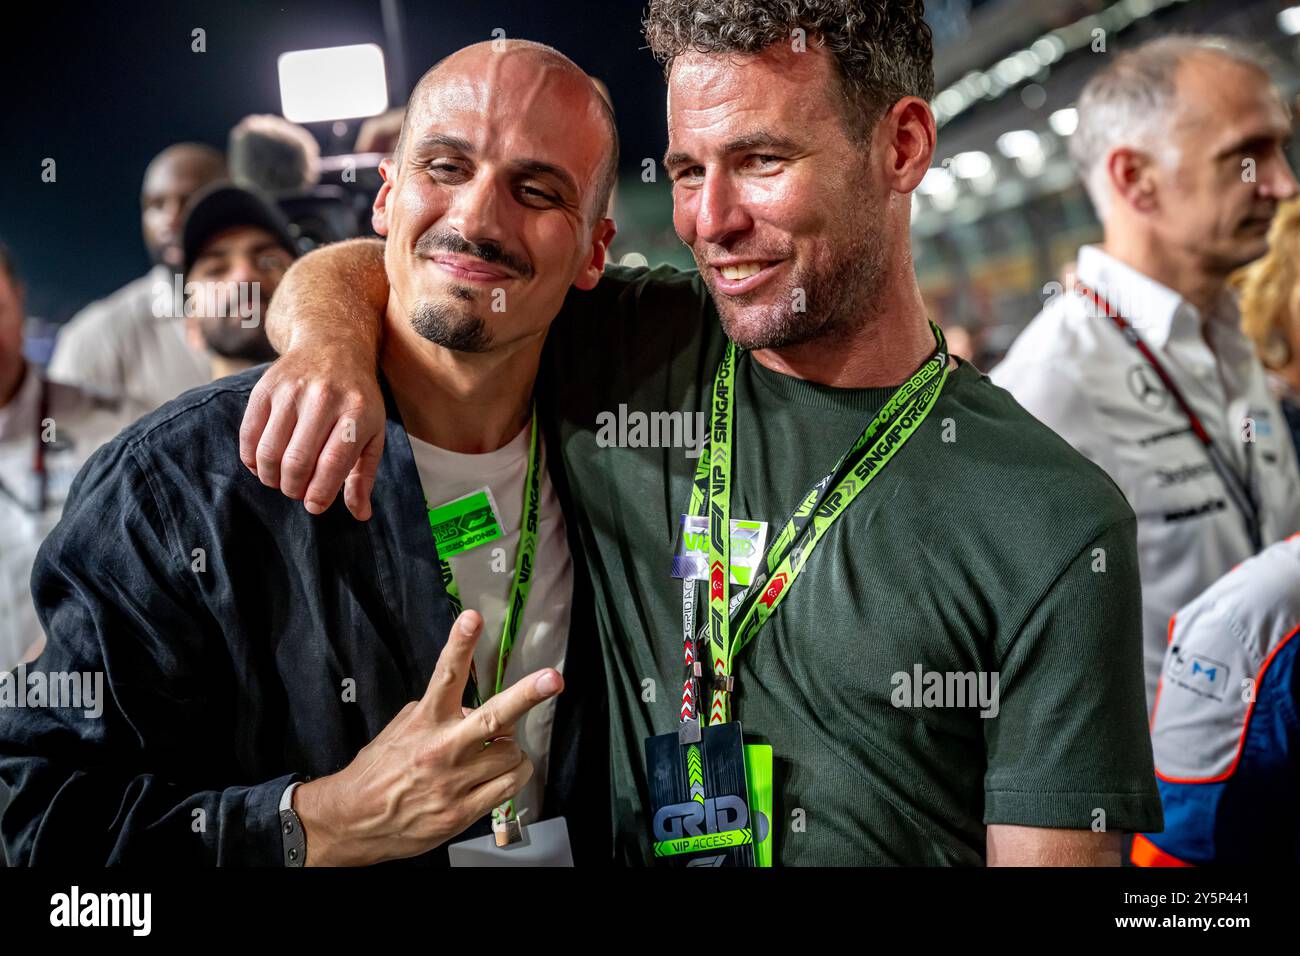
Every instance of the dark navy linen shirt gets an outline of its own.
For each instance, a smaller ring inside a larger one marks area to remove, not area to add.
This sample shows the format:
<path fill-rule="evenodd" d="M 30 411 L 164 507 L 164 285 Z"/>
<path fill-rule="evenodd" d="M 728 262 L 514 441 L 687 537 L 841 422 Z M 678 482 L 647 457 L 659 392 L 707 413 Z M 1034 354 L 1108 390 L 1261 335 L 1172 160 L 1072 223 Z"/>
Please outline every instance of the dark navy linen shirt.
<path fill-rule="evenodd" d="M 264 369 L 259 368 L 186 393 L 130 427 L 91 457 L 72 488 L 63 518 L 40 549 L 33 575 L 33 594 L 49 644 L 28 672 L 103 674 L 103 714 L 86 718 L 84 708 L 0 706 L 0 781 L 11 790 L 0 824 L 0 839 L 10 864 L 99 863 L 281 865 L 278 804 L 287 783 L 339 771 L 410 701 L 423 696 L 453 620 L 437 568 L 420 481 L 399 415 L 387 390 L 388 426 L 368 523 L 353 520 L 340 500 L 318 517 L 250 475 L 238 456 L 238 431 L 249 393 Z M 566 688 L 557 702 L 543 811 L 545 817 L 566 816 L 577 863 L 608 860 L 609 791 L 606 710 L 587 573 L 575 548 L 574 602 L 565 669 Z M 419 856 L 417 863 L 446 865 L 445 848 Z M 563 475 L 552 473 L 558 496 L 568 501 Z M 464 836 L 490 832 L 486 816 Z"/>

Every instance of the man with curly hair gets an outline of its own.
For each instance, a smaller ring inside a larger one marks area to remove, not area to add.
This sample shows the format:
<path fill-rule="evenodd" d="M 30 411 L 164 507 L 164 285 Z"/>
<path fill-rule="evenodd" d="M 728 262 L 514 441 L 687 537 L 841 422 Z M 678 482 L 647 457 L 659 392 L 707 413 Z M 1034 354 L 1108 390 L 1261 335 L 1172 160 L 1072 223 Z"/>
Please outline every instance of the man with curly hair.
<path fill-rule="evenodd" d="M 1145 721 L 1134 515 L 1113 483 L 969 364 L 952 359 L 927 320 L 910 255 L 910 198 L 934 157 L 932 38 L 918 0 L 651 0 L 644 26 L 651 50 L 665 66 L 675 230 L 693 252 L 699 271 L 608 267 L 594 292 L 569 294 L 542 358 L 536 397 L 561 453 L 553 464 L 592 577 L 609 700 L 615 860 L 643 864 L 683 846 L 655 792 L 665 781 L 645 764 L 648 738 L 717 740 L 729 721 L 739 721 L 746 742 L 773 748 L 775 789 L 769 820 L 755 820 L 754 840 L 772 836 L 779 864 L 1117 864 L 1122 832 L 1161 827 Z M 384 406 L 373 374 L 380 315 L 389 299 L 381 245 L 343 244 L 306 257 L 276 298 L 271 334 L 289 349 L 251 394 L 240 446 L 245 465 L 315 513 L 329 508 L 340 490 L 356 515 L 368 517 L 373 471 L 357 455 L 382 428 Z M 618 435 L 610 421 L 667 412 L 709 416 L 705 466 L 669 443 Z M 729 560 L 729 518 L 767 524 L 767 552 L 747 590 Z M 710 518 L 701 555 L 684 552 L 686 515 Z M 711 802 L 702 836 L 740 839 Z M 356 442 L 338 441 L 342 418 L 356 423 Z M 698 556 L 710 586 L 691 581 Z"/>

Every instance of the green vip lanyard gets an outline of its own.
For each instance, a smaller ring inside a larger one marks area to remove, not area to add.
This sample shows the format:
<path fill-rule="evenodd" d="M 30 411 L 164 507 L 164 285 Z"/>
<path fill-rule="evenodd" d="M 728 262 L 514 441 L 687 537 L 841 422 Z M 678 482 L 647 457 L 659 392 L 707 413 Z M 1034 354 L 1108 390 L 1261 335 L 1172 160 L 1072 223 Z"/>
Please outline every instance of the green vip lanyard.
<path fill-rule="evenodd" d="M 532 581 L 538 538 L 541 469 L 536 411 L 535 405 L 531 414 L 529 456 L 523 496 L 523 517 L 513 579 L 500 639 L 496 673 L 492 696 L 503 691 L 506 668 L 520 628 Z M 449 561 L 439 556 L 440 573 L 455 619 L 464 609 Z M 472 659 L 469 683 L 475 708 L 484 704 Z M 494 821 L 499 816 L 507 822 L 516 816 L 512 799 L 493 811 Z M 430 508 L 428 512 L 432 526 L 434 511 Z"/>
<path fill-rule="evenodd" d="M 828 475 L 814 485 L 768 545 L 753 585 L 732 599 L 730 576 L 730 509 L 736 349 L 729 341 L 715 376 L 708 447 L 700 457 L 691 494 L 690 515 L 709 517 L 708 623 L 707 634 L 713 680 L 709 725 L 723 724 L 730 719 L 729 698 L 734 689 L 733 665 L 736 657 L 782 602 L 825 533 L 920 427 L 938 399 L 949 372 L 949 356 L 941 331 L 931 322 L 937 345 L 934 354 L 894 393 Z M 687 665 L 693 664 L 694 582 L 687 581 L 682 592 Z M 684 698 L 694 700 L 693 679 L 689 673 Z M 683 720 L 689 716 L 684 704 Z"/>

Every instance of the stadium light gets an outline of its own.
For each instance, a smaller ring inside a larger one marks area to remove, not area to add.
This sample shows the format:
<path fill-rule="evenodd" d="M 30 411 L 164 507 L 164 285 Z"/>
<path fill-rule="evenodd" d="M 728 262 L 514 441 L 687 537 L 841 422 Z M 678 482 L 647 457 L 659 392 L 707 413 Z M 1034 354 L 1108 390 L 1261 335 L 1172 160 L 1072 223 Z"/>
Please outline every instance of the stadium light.
<path fill-rule="evenodd" d="M 283 116 L 288 120 L 301 123 L 330 121 L 375 116 L 385 111 L 389 105 L 382 49 L 374 44 L 353 45 L 286 52 L 277 59 Z"/>

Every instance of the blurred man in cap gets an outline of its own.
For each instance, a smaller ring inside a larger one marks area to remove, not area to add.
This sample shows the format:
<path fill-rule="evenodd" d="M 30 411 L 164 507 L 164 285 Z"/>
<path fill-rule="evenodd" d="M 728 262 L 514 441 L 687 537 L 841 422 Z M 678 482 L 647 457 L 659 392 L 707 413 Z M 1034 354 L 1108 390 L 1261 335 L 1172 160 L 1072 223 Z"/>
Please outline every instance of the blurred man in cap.
<path fill-rule="evenodd" d="M 288 221 L 273 204 L 251 191 L 222 183 L 199 195 L 187 216 L 182 234 L 185 286 L 187 294 L 186 325 L 189 347 L 212 354 L 212 379 L 226 377 L 276 357 L 266 335 L 262 313 L 297 252 Z"/>
<path fill-rule="evenodd" d="M 130 399 L 148 410 L 210 380 L 211 370 L 208 356 L 187 346 L 182 318 L 173 314 L 156 315 L 153 306 L 160 286 L 171 286 L 173 272 L 182 266 L 180 231 L 187 202 L 202 188 L 226 176 L 223 154 L 204 143 L 179 143 L 165 149 L 150 162 L 144 177 L 141 195 L 143 235 L 153 266 L 149 273 L 80 311 L 60 333 L 48 372 L 51 379 Z"/>

